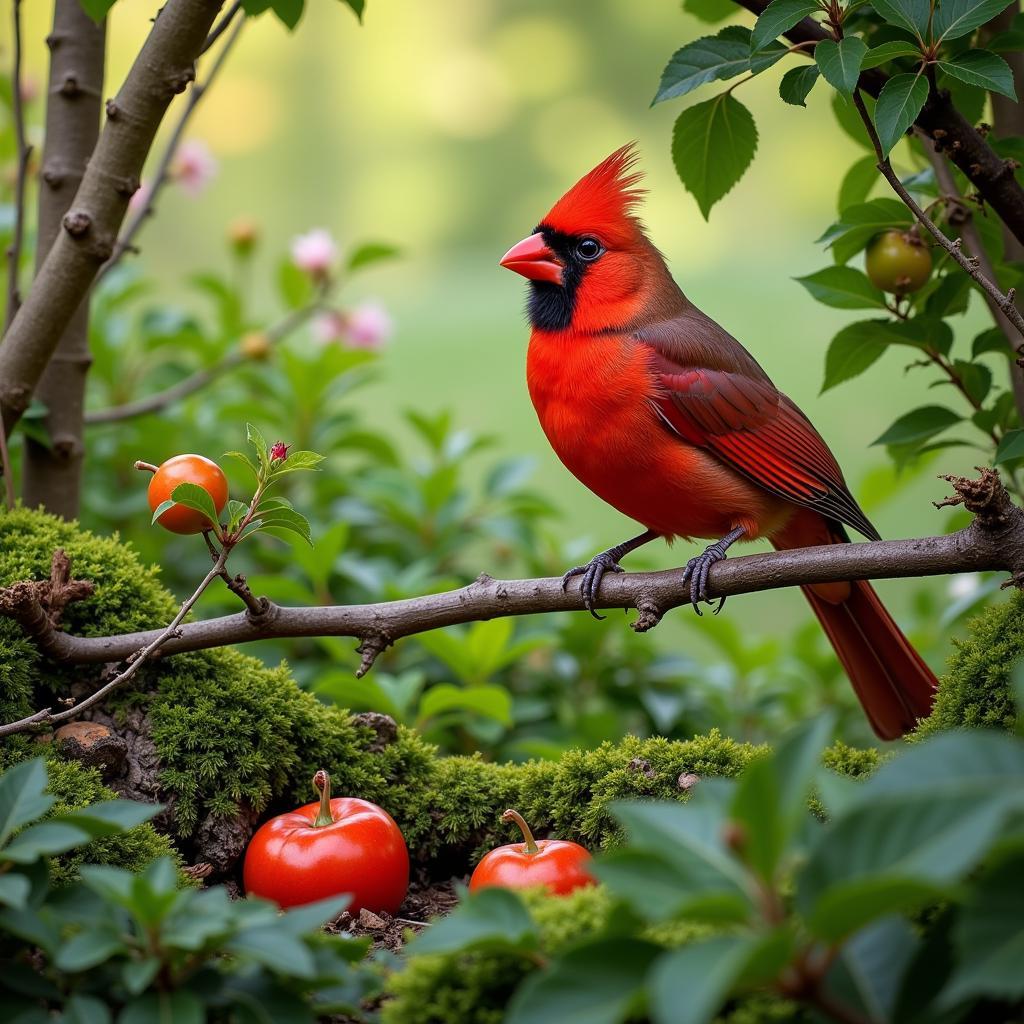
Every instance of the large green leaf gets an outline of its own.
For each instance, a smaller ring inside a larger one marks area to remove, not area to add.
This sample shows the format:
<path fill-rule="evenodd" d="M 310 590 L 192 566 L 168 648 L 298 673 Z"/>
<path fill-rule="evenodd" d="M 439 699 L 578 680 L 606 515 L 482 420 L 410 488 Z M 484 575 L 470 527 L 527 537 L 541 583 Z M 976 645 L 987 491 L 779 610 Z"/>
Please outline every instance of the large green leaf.
<path fill-rule="evenodd" d="M 944 0 L 936 5 L 932 28 L 933 37 L 936 41 L 956 39 L 969 34 L 982 25 L 987 23 L 1009 6 L 1012 0 Z"/>
<path fill-rule="evenodd" d="M 302 16 L 304 8 L 304 0 L 271 0 L 271 7 L 278 18 L 290 31 L 294 30 Z"/>
<path fill-rule="evenodd" d="M 889 229 L 908 226 L 913 219 L 907 207 L 896 199 L 880 198 L 863 203 L 858 203 L 842 210 L 838 221 L 829 228 L 817 241 L 832 248 L 836 263 L 845 264 L 857 253 L 864 249 L 876 235 Z"/>
<path fill-rule="evenodd" d="M 885 298 L 882 292 L 873 285 L 863 272 L 850 267 L 840 266 L 831 266 L 804 277 L 796 278 L 816 300 L 831 307 L 843 309 L 874 308 L 886 308 Z"/>
<path fill-rule="evenodd" d="M 919 39 L 924 39 L 927 34 L 931 9 L 930 0 L 873 0 L 872 5 L 879 15 L 891 24 L 906 30 Z"/>
<path fill-rule="evenodd" d="M 1019 853 L 1015 857 L 1005 860 L 982 877 L 966 902 L 954 928 L 954 941 L 959 953 L 957 970 L 940 996 L 941 1005 L 952 1007 L 971 998 L 984 997 L 1009 1001 L 1019 1000 L 1024 994 L 1024 915 L 1024 887 L 1021 883 L 1024 859 Z"/>
<path fill-rule="evenodd" d="M 938 67 L 950 75 L 964 82 L 1005 96 L 1012 100 L 1016 100 L 1012 70 L 1004 59 L 996 54 L 986 50 L 975 49 L 937 61 Z"/>
<path fill-rule="evenodd" d="M 19 763 L 0 775 L 0 848 L 5 844 L 13 832 L 26 824 L 43 816 L 55 802 L 53 797 L 45 793 L 47 782 L 47 774 L 44 759 L 36 757 Z"/>
<path fill-rule="evenodd" d="M 1024 430 L 1016 429 L 1007 432 L 1001 439 L 997 449 L 993 465 L 998 465 L 1024 457 Z"/>
<path fill-rule="evenodd" d="M 116 799 L 92 804 L 84 808 L 70 812 L 62 816 L 60 820 L 68 822 L 84 830 L 93 836 L 104 836 L 118 834 L 129 830 L 155 817 L 163 809 L 163 805 L 142 803 L 137 801 Z"/>
<path fill-rule="evenodd" d="M 83 829 L 61 821 L 47 821 L 35 825 L 19 833 L 0 853 L 0 861 L 5 860 L 26 864 L 31 863 L 42 857 L 63 853 L 89 842 L 91 835 Z"/>
<path fill-rule="evenodd" d="M 171 493 L 171 499 L 174 503 L 183 505 L 194 510 L 198 511 L 206 516 L 211 528 L 218 522 L 219 516 L 212 497 L 204 487 L 188 482 L 184 482 L 175 486 Z M 159 517 L 154 513 L 155 517 L 153 521 Z"/>
<path fill-rule="evenodd" d="M 849 324 L 838 332 L 832 340 L 826 355 L 824 381 L 822 387 L 822 393 L 863 373 L 878 360 L 893 341 L 887 320 L 868 320 Z"/>
<path fill-rule="evenodd" d="M 829 39 L 823 40 L 816 45 L 814 53 L 816 62 L 823 76 L 834 88 L 845 96 L 850 96 L 859 79 L 863 59 L 867 51 L 867 45 L 857 36 L 846 36 L 838 43 Z"/>
<path fill-rule="evenodd" d="M 497 887 L 488 887 L 473 893 L 466 893 L 455 911 L 438 921 L 415 939 L 411 948 L 418 953 L 446 953 L 466 949 L 534 949 L 537 943 L 536 926 L 518 894 Z"/>
<path fill-rule="evenodd" d="M 792 27 L 798 22 L 820 8 L 816 0 L 772 0 L 756 20 L 751 36 L 751 51 L 757 51 Z"/>
<path fill-rule="evenodd" d="M 490 684 L 461 687 L 450 684 L 437 684 L 425 692 L 419 706 L 419 720 L 421 724 L 432 718 L 455 712 L 472 712 L 508 725 L 512 725 L 512 702 L 510 694 L 502 685 Z"/>
<path fill-rule="evenodd" d="M 878 97 L 874 115 L 875 125 L 883 153 L 887 156 L 915 121 L 928 96 L 928 83 L 925 76 L 907 73 L 894 76 L 885 83 Z"/>
<path fill-rule="evenodd" d="M 817 65 L 810 64 L 789 69 L 780 81 L 779 89 L 780 97 L 788 104 L 806 107 L 806 99 L 819 77 L 819 71 Z"/>
<path fill-rule="evenodd" d="M 685 187 L 694 195 L 703 216 L 707 219 L 713 205 L 729 192 L 743 174 L 753 158 L 757 144 L 757 130 L 750 112 L 730 94 L 724 93 L 714 98 L 684 110 L 676 122 L 673 135 L 672 154 L 677 172 Z"/>
<path fill-rule="evenodd" d="M 604 938 L 579 946 L 557 959 L 545 971 L 533 973 L 512 997 L 503 1024 L 618 1024 L 634 1017 L 649 967 L 661 950 L 659 946 L 634 938 Z"/>
<path fill-rule="evenodd" d="M 900 417 L 871 444 L 876 445 L 903 445 L 917 443 L 922 443 L 962 420 L 960 415 L 943 406 L 925 406 L 914 410 Z"/>
<path fill-rule="evenodd" d="M 739 35 L 726 29 L 717 35 L 701 37 L 677 50 L 664 69 L 653 104 L 684 95 L 706 83 L 715 80 L 727 79 L 748 70 L 750 66 L 750 51 L 748 43 Z"/>
<path fill-rule="evenodd" d="M 881 65 L 899 57 L 914 56 L 920 56 L 921 52 L 919 47 L 909 41 L 901 40 L 892 40 L 871 48 L 864 56 L 861 63 L 861 70 L 867 70 Z"/>

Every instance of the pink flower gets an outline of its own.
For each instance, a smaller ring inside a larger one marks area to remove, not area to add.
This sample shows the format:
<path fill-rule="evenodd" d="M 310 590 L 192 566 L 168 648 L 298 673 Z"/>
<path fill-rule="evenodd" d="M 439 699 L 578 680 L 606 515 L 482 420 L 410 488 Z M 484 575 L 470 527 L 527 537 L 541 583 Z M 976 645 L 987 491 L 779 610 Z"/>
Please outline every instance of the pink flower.
<path fill-rule="evenodd" d="M 128 208 L 132 213 L 138 213 L 143 210 L 147 206 L 152 195 L 152 187 L 150 183 L 143 181 L 129 199 Z"/>
<path fill-rule="evenodd" d="M 323 229 L 313 229 L 307 233 L 296 237 L 293 241 L 291 251 L 292 260 L 298 268 L 315 278 L 323 278 L 327 276 L 339 257 L 337 245 L 329 232 Z"/>
<path fill-rule="evenodd" d="M 393 318 L 381 304 L 372 300 L 360 304 L 350 311 L 346 319 L 345 336 L 349 347 L 376 351 L 382 348 L 391 338 L 394 328 Z"/>
<path fill-rule="evenodd" d="M 216 175 L 218 170 L 218 163 L 206 143 L 200 140 L 192 139 L 181 144 L 175 156 L 171 171 L 172 176 L 190 196 L 195 197 L 200 195 Z"/>
<path fill-rule="evenodd" d="M 393 320 L 385 308 L 376 302 L 368 301 L 349 311 L 329 310 L 317 316 L 312 323 L 312 329 L 315 339 L 324 344 L 339 343 L 349 348 L 376 351 L 380 350 L 393 334 Z"/>
<path fill-rule="evenodd" d="M 292 445 L 287 445 L 281 441 L 277 441 L 271 446 L 269 454 L 271 461 L 283 461 L 287 456 L 288 450 Z"/>

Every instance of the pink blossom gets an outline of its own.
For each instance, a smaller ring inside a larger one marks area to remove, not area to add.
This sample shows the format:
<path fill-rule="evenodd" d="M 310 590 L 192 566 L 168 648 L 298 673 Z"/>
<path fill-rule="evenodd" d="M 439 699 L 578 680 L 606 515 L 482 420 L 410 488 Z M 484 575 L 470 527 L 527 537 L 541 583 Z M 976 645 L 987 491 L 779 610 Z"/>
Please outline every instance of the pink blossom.
<path fill-rule="evenodd" d="M 372 300 L 360 304 L 350 311 L 346 319 L 345 336 L 349 347 L 374 351 L 381 349 L 391 338 L 394 328 L 393 318 L 381 304 Z"/>
<path fill-rule="evenodd" d="M 147 206 L 152 195 L 152 186 L 149 182 L 143 181 L 129 199 L 128 208 L 132 213 L 138 213 L 143 210 Z"/>
<path fill-rule="evenodd" d="M 282 461 L 287 458 L 288 450 L 292 445 L 287 445 L 283 442 L 277 441 L 270 447 L 269 456 L 272 461 Z"/>
<path fill-rule="evenodd" d="M 315 278 L 322 278 L 327 276 L 338 258 L 338 249 L 335 241 L 328 231 L 318 228 L 296 237 L 293 241 L 291 251 L 292 260 L 297 267 Z"/>
<path fill-rule="evenodd" d="M 184 142 L 178 149 L 172 166 L 171 173 L 175 181 L 192 197 L 197 197 L 202 193 L 216 175 L 218 168 L 218 163 L 206 143 L 196 138 Z"/>
<path fill-rule="evenodd" d="M 385 308 L 377 302 L 367 301 L 349 311 L 329 310 L 317 316 L 312 323 L 312 329 L 315 339 L 324 344 L 338 343 L 350 348 L 372 351 L 380 350 L 391 337 L 394 326 L 392 318 Z"/>

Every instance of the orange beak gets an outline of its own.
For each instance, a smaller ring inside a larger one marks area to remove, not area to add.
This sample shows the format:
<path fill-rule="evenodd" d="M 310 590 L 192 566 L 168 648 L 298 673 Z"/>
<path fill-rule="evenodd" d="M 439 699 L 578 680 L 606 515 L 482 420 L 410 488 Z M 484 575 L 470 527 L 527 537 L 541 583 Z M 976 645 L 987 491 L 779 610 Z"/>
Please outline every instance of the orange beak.
<path fill-rule="evenodd" d="M 563 266 L 544 240 L 542 234 L 538 232 L 517 243 L 501 258 L 500 265 L 517 273 L 531 280 L 548 282 L 561 285 L 563 281 L 562 276 Z"/>

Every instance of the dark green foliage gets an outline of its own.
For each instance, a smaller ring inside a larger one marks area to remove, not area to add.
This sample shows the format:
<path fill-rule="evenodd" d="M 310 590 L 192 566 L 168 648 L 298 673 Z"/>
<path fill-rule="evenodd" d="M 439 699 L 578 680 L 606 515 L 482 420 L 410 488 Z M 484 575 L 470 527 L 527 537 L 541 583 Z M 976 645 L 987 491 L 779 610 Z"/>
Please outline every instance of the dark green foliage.
<path fill-rule="evenodd" d="M 822 761 L 824 765 L 839 774 L 852 778 L 862 778 L 872 773 L 883 760 L 883 755 L 875 748 L 857 748 L 842 742 L 837 742 L 823 750 Z"/>
<path fill-rule="evenodd" d="M 944 730 L 963 727 L 992 727 L 1012 730 L 1016 713 L 1010 686 L 1010 674 L 1024 652 L 1024 595 L 1015 591 L 1008 601 L 987 609 L 970 623 L 968 638 L 955 640 L 947 671 L 941 681 L 932 714 L 916 730 L 913 738 L 922 738 Z"/>

